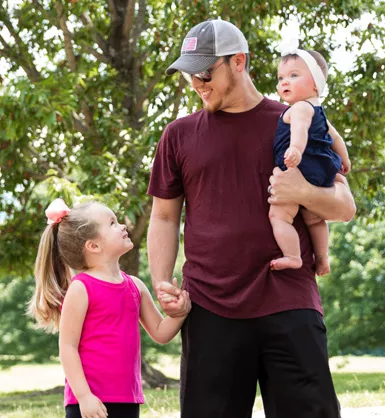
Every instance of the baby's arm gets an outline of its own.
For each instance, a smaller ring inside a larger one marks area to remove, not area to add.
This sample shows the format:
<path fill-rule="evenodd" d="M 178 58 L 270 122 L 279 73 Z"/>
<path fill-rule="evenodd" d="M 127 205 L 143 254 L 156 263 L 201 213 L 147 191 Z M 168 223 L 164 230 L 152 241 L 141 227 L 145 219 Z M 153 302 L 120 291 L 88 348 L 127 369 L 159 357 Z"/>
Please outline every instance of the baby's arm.
<path fill-rule="evenodd" d="M 153 340 L 161 344 L 165 344 L 172 340 L 179 331 L 187 315 L 191 308 L 191 304 L 188 293 L 184 290 L 175 302 L 170 302 L 178 305 L 178 308 L 185 311 L 185 315 L 181 317 L 172 318 L 168 316 L 164 318 L 156 306 L 149 291 L 143 282 L 134 276 L 133 278 L 141 294 L 140 317 L 140 321 L 142 325 Z"/>
<path fill-rule="evenodd" d="M 333 140 L 333 143 L 331 147 L 342 159 L 342 167 L 341 172 L 345 175 L 350 172 L 351 168 L 351 164 L 346 146 L 346 145 L 342 138 L 337 131 L 331 124 L 329 121 L 327 121 L 329 129 L 329 133 Z"/>
<path fill-rule="evenodd" d="M 306 147 L 308 138 L 308 130 L 309 130 L 314 112 L 313 108 L 308 103 L 301 101 L 294 104 L 285 114 L 283 119 L 285 123 L 290 123 L 290 133 L 291 135 L 290 146 L 286 151 L 284 157 L 284 162 L 287 168 L 293 168 L 298 166 L 301 161 L 303 153 Z M 287 113 L 287 120 L 285 117 Z"/>
<path fill-rule="evenodd" d="M 63 304 L 61 315 L 59 333 L 59 341 L 60 359 L 67 379 L 74 394 L 78 400 L 82 416 L 107 418 L 107 411 L 105 405 L 92 393 L 85 377 L 78 350 L 81 333 L 88 306 L 88 296 L 84 284 L 79 281 L 74 281 L 70 286 L 66 294 Z"/>

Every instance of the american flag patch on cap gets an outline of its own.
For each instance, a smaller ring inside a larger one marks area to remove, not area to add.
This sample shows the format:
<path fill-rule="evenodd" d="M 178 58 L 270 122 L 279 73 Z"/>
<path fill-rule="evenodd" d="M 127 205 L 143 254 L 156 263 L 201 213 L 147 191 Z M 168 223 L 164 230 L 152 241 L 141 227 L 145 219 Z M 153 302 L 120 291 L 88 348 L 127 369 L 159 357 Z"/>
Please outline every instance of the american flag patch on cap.
<path fill-rule="evenodd" d="M 182 47 L 182 52 L 191 51 L 192 51 L 196 50 L 197 42 L 197 37 L 188 37 L 190 38 L 185 38 Z"/>

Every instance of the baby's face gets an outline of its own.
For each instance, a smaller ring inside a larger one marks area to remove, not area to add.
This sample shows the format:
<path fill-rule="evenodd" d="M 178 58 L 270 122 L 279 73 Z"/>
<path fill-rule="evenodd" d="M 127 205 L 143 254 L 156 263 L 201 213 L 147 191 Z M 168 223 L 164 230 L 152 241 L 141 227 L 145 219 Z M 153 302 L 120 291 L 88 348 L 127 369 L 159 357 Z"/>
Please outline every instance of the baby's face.
<path fill-rule="evenodd" d="M 286 61 L 281 61 L 278 67 L 278 83 L 277 87 L 278 93 L 282 100 L 290 104 L 293 104 L 299 101 L 308 99 L 313 97 L 317 97 L 317 91 L 313 77 L 308 67 L 301 57 L 297 57 L 295 58 L 290 58 Z"/>

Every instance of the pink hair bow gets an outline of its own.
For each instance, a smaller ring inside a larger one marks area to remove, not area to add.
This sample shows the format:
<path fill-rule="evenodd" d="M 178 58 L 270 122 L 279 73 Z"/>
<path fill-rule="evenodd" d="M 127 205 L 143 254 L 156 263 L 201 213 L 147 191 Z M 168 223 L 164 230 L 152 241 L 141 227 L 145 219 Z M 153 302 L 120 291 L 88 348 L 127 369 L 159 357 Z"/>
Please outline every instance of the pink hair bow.
<path fill-rule="evenodd" d="M 68 207 L 65 203 L 62 198 L 57 198 L 49 205 L 45 212 L 46 215 L 48 220 L 47 223 L 49 224 L 53 224 L 60 223 L 63 218 L 64 217 L 69 214 L 71 210 Z"/>

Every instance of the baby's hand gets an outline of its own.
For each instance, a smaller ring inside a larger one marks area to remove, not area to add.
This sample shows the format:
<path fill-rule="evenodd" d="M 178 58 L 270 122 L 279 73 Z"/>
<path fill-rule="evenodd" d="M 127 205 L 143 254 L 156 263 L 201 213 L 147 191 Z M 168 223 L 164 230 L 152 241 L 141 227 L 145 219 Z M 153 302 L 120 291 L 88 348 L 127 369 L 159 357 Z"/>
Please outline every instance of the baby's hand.
<path fill-rule="evenodd" d="M 82 417 L 89 418 L 107 418 L 107 410 L 104 404 L 96 396 L 90 393 L 79 399 L 79 404 L 80 410 Z"/>
<path fill-rule="evenodd" d="M 301 161 L 302 157 L 302 155 L 298 148 L 294 147 L 289 147 L 286 151 L 284 155 L 284 162 L 287 168 L 294 168 L 298 166 Z"/>
<path fill-rule="evenodd" d="M 350 159 L 344 160 L 344 159 L 342 160 L 341 171 L 340 169 L 341 174 L 345 175 L 349 173 L 351 170 L 351 164 Z"/>

